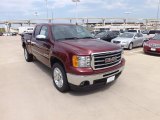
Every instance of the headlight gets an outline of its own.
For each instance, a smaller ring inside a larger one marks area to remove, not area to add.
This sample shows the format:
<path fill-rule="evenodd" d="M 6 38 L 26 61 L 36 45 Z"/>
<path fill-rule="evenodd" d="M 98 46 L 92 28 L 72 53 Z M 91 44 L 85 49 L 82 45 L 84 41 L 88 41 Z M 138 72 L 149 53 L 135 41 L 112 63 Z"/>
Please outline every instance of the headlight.
<path fill-rule="evenodd" d="M 90 67 L 91 65 L 91 60 L 90 56 L 78 56 L 74 55 L 72 58 L 72 63 L 73 67 L 82 67 L 82 68 L 86 67 Z"/>
<path fill-rule="evenodd" d="M 150 46 L 148 43 L 144 42 L 144 46 Z"/>

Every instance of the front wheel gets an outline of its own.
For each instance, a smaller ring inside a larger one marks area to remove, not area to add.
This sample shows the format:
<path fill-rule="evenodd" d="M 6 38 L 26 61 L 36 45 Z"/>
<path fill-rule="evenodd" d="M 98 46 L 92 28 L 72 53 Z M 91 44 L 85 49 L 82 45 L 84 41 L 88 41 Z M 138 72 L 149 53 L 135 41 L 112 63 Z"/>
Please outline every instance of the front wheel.
<path fill-rule="evenodd" d="M 33 55 L 28 53 L 27 49 L 25 47 L 24 49 L 24 56 L 26 61 L 28 62 L 32 62 L 33 60 Z"/>
<path fill-rule="evenodd" d="M 52 76 L 54 84 L 58 91 L 59 90 L 61 92 L 67 92 L 69 90 L 69 86 L 66 75 L 65 71 L 61 64 L 57 63 L 55 63 L 52 68 Z"/>
<path fill-rule="evenodd" d="M 128 47 L 129 50 L 132 50 L 133 48 L 133 43 L 130 43 Z"/>

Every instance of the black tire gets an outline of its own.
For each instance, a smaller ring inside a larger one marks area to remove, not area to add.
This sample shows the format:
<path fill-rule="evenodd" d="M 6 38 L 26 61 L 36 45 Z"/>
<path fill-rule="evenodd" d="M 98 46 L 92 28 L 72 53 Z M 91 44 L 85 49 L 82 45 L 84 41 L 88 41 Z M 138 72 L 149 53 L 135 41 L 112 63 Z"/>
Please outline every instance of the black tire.
<path fill-rule="evenodd" d="M 32 62 L 33 60 L 33 55 L 28 53 L 28 51 L 25 47 L 24 49 L 24 56 L 26 61 L 28 62 Z"/>
<path fill-rule="evenodd" d="M 133 43 L 130 43 L 128 47 L 129 50 L 132 50 L 133 48 Z"/>
<path fill-rule="evenodd" d="M 55 63 L 52 67 L 52 74 L 53 82 L 57 90 L 58 90 L 63 93 L 69 91 L 69 86 L 68 81 L 66 75 L 66 73 L 64 69 L 61 64 L 57 63 Z M 55 78 L 56 75 L 54 74 L 58 74 L 58 78 Z M 56 73 L 57 71 L 61 73 Z"/>

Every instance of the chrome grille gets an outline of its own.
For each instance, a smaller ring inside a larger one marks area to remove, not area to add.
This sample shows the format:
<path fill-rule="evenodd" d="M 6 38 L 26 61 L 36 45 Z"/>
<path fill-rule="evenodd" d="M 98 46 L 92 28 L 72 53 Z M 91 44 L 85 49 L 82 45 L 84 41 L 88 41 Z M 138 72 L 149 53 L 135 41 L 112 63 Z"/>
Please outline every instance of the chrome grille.
<path fill-rule="evenodd" d="M 113 43 L 118 44 L 121 42 L 119 41 L 113 41 Z"/>
<path fill-rule="evenodd" d="M 103 69 L 115 66 L 119 64 L 121 62 L 122 50 L 117 50 L 119 51 L 113 51 L 100 53 L 96 53 L 92 54 L 92 68 L 95 70 Z"/>
<path fill-rule="evenodd" d="M 160 48 L 160 44 L 149 44 L 150 47 L 155 48 Z"/>

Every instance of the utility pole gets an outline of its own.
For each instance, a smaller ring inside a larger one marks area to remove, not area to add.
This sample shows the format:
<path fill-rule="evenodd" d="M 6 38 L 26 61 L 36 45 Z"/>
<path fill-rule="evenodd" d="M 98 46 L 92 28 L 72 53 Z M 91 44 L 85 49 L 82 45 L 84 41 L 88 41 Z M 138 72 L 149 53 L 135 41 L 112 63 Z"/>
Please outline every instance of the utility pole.
<path fill-rule="evenodd" d="M 77 6 L 78 8 L 78 2 L 80 2 L 80 0 L 73 0 L 71 1 L 76 3 L 76 5 L 75 16 L 76 20 L 76 24 L 78 24 L 78 11 Z"/>
<path fill-rule="evenodd" d="M 46 4 L 46 14 L 48 20 L 48 0 L 45 0 Z"/>
<path fill-rule="evenodd" d="M 125 24 L 125 29 L 126 29 L 129 23 L 129 15 L 133 12 L 124 12 L 125 15 L 126 13 Z"/>
<path fill-rule="evenodd" d="M 158 0 L 158 6 L 157 15 L 156 28 L 157 29 L 158 28 L 159 18 L 159 14 L 160 4 L 160 0 Z"/>

